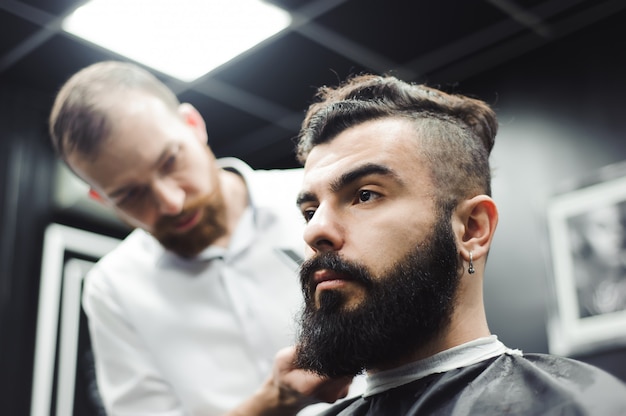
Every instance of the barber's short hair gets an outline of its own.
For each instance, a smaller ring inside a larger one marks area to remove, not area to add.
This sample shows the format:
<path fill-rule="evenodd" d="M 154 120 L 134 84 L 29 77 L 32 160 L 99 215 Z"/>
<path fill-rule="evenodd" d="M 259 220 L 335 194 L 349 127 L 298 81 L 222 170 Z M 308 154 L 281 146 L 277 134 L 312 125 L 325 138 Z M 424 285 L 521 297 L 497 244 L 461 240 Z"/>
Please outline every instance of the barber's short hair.
<path fill-rule="evenodd" d="M 431 170 L 433 182 L 438 192 L 439 201 L 450 209 L 462 199 L 479 194 L 491 194 L 491 174 L 488 158 L 493 147 L 498 126 L 495 112 L 484 101 L 460 95 L 450 94 L 424 85 L 405 82 L 394 77 L 365 74 L 351 77 L 337 87 L 321 87 L 318 91 L 315 102 L 310 105 L 299 133 L 296 150 L 298 160 L 304 165 L 309 152 L 316 146 L 330 141 L 344 130 L 370 120 L 399 117 L 414 121 L 423 155 Z"/>
<path fill-rule="evenodd" d="M 49 119 L 49 130 L 53 146 L 58 155 L 65 160 L 69 154 L 76 151 L 85 156 L 95 156 L 103 142 L 112 131 L 111 113 L 122 103 L 120 93 L 135 91 L 146 93 L 160 99 L 166 106 L 174 111 L 179 107 L 179 101 L 174 93 L 164 84 L 148 71 L 132 63 L 113 61 L 103 61 L 91 65 L 74 74 L 61 88 L 55 99 Z"/>

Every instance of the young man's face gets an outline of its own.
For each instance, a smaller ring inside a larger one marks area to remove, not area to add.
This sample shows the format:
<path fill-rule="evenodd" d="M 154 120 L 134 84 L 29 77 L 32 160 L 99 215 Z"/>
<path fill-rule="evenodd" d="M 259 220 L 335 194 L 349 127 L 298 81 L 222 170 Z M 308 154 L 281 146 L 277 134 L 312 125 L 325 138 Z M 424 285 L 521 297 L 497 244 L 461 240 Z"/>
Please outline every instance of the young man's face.
<path fill-rule="evenodd" d="M 307 222 L 304 234 L 310 256 L 328 251 L 338 252 L 344 259 L 362 262 L 373 274 L 378 274 L 404 256 L 426 237 L 435 222 L 435 207 L 434 194 L 428 167 L 421 160 L 415 129 L 409 121 L 398 119 L 385 119 L 365 123 L 348 129 L 329 142 L 315 147 L 307 158 L 302 191 L 299 200 L 299 206 Z M 363 296 L 363 288 L 337 276 L 319 274 L 318 279 L 324 281 L 317 285 L 316 296 L 325 290 L 338 290 L 348 294 L 348 306 L 358 304 Z"/>
<path fill-rule="evenodd" d="M 367 122 L 344 131 L 328 143 L 316 146 L 307 158 L 302 192 L 299 197 L 299 205 L 307 221 L 304 236 L 309 249 L 308 258 L 301 270 L 301 279 L 306 302 L 299 342 L 298 365 L 332 376 L 354 375 L 362 369 L 384 368 L 434 339 L 450 319 L 459 278 L 459 266 L 455 238 L 448 218 L 438 211 L 428 167 L 423 162 L 414 125 L 405 119 L 385 119 Z"/>
<path fill-rule="evenodd" d="M 167 247 L 183 255 L 193 255 L 224 233 L 224 203 L 218 180 L 218 170 L 214 157 L 206 144 L 206 133 L 203 122 L 168 110 L 162 102 L 145 94 L 131 93 L 120 99 L 113 111 L 113 132 L 105 141 L 94 161 L 72 153 L 67 160 L 75 171 L 98 192 L 118 213 L 130 225 L 144 229 L 153 234 Z"/>

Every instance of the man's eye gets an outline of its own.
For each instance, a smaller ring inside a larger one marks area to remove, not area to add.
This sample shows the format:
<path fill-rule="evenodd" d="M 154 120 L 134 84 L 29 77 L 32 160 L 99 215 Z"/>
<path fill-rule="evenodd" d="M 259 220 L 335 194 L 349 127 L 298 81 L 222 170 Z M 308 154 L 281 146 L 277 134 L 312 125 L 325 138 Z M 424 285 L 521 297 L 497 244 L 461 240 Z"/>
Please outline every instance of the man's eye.
<path fill-rule="evenodd" d="M 358 192 L 358 198 L 359 202 L 365 202 L 369 201 L 375 197 L 375 193 L 371 192 L 373 191 L 366 190 L 362 190 Z"/>
<path fill-rule="evenodd" d="M 176 156 L 175 154 L 168 157 L 163 166 L 163 170 L 167 172 L 171 171 L 174 167 L 176 162 Z"/>
<path fill-rule="evenodd" d="M 161 167 L 162 171 L 168 173 L 176 169 L 177 165 L 180 161 L 180 157 L 182 154 L 182 149 L 180 144 L 173 148 Z"/>
<path fill-rule="evenodd" d="M 132 203 L 143 196 L 145 194 L 146 190 L 145 188 L 133 188 L 126 192 L 122 198 L 117 201 L 117 205 L 121 206 L 128 205 Z"/>
<path fill-rule="evenodd" d="M 305 209 L 307 210 L 303 210 L 302 214 L 304 218 L 307 223 L 313 218 L 315 211 L 314 209 Z"/>

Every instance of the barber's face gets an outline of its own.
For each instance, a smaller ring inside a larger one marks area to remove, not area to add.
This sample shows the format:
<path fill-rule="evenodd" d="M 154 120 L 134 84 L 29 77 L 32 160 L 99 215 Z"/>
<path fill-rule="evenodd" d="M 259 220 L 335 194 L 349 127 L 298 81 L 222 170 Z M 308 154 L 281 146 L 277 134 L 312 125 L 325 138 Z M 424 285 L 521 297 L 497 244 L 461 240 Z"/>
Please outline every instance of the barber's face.
<path fill-rule="evenodd" d="M 309 248 L 308 259 L 303 266 L 301 276 L 306 302 L 300 340 L 299 365 L 321 373 L 336 376 L 354 374 L 363 368 L 382 367 L 432 340 L 447 322 L 451 313 L 458 280 L 458 262 L 455 239 L 449 221 L 436 210 L 428 168 L 422 163 L 415 131 L 409 120 L 386 119 L 364 123 L 345 131 L 328 143 L 315 147 L 307 159 L 302 192 L 299 199 L 300 206 L 306 219 L 305 238 Z"/>
<path fill-rule="evenodd" d="M 112 135 L 106 140 L 95 160 L 89 160 L 72 153 L 68 161 L 81 177 L 96 189 L 127 223 L 152 233 L 167 248 L 186 256 L 193 256 L 224 233 L 224 203 L 218 179 L 219 168 L 215 165 L 215 158 L 206 144 L 206 132 L 199 114 L 180 114 L 171 112 L 158 100 L 142 94 L 133 94 L 120 100 L 119 107 L 114 110 L 114 127 Z"/>

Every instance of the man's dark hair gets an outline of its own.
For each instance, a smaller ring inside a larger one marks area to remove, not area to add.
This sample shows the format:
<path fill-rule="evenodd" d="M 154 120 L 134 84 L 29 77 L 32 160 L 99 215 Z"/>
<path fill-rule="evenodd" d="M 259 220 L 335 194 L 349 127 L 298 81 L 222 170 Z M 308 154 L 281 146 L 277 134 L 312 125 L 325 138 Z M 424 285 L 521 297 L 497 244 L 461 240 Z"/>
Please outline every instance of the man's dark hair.
<path fill-rule="evenodd" d="M 449 209 L 457 204 L 462 199 L 478 194 L 491 194 L 491 174 L 488 158 L 493 147 L 498 127 L 495 113 L 485 102 L 460 95 L 454 95 L 423 85 L 404 82 L 392 76 L 379 76 L 366 74 L 352 77 L 336 87 L 321 87 L 318 91 L 315 102 L 310 105 L 298 137 L 297 158 L 303 165 L 310 151 L 316 146 L 330 141 L 344 130 L 368 121 L 386 118 L 402 118 L 414 121 L 423 155 L 431 170 L 433 183 L 440 203 Z"/>

